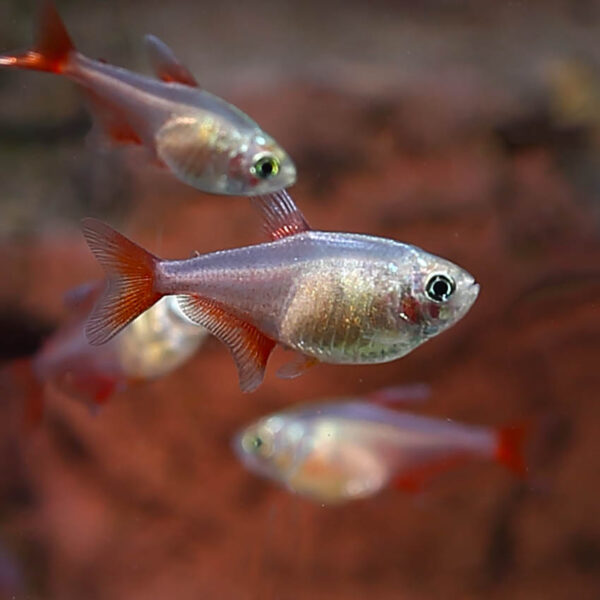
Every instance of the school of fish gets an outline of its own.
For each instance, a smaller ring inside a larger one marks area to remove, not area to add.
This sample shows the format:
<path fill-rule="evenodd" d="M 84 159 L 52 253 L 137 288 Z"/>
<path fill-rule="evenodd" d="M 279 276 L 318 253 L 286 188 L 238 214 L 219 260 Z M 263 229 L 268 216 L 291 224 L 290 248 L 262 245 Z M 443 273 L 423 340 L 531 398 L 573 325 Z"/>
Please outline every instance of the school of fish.
<path fill-rule="evenodd" d="M 283 148 L 240 109 L 202 89 L 195 77 L 166 44 L 154 36 L 146 36 L 145 45 L 156 79 L 88 58 L 77 51 L 52 1 L 42 0 L 39 24 L 32 49 L 0 55 L 0 68 L 44 71 L 62 75 L 80 85 L 94 120 L 93 139 L 144 147 L 149 163 L 161 165 L 182 182 L 212 194 L 248 196 L 262 216 L 269 241 L 244 247 L 217 250 L 177 261 L 158 258 L 101 221 L 89 218 L 83 221 L 83 236 L 107 276 L 104 283 L 85 284 L 68 294 L 65 301 L 72 315 L 31 359 L 14 364 L 15 379 L 23 384 L 30 420 L 40 421 L 43 411 L 43 396 L 48 387 L 97 406 L 134 383 L 167 375 L 195 355 L 208 332 L 221 341 L 232 355 L 242 392 L 254 392 L 263 382 L 268 359 L 276 345 L 295 352 L 293 359 L 277 371 L 280 378 L 296 377 L 318 363 L 349 365 L 382 363 L 399 359 L 457 323 L 469 312 L 480 292 L 475 278 L 460 266 L 410 244 L 369 235 L 312 229 L 286 189 L 296 183 L 296 166 Z M 419 416 L 381 404 L 376 393 L 371 397 L 325 401 L 281 411 L 250 424 L 233 439 L 234 450 L 247 469 L 283 484 L 288 490 L 331 505 L 371 495 L 394 482 L 404 489 L 416 489 L 433 475 L 471 459 L 497 460 L 522 475 L 526 470 L 522 453 L 525 429 L 479 427 Z"/>

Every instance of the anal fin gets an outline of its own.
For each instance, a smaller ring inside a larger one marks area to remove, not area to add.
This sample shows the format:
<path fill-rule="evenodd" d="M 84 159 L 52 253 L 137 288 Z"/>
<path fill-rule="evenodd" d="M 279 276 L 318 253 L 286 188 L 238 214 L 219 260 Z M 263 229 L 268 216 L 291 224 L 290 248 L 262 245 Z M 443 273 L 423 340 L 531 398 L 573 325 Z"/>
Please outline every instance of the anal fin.
<path fill-rule="evenodd" d="M 141 145 L 142 141 L 139 136 L 116 107 L 87 89 L 85 95 L 88 102 L 93 121 L 93 127 L 89 137 L 95 142 L 102 140 L 108 140 L 115 144 L 130 144 Z"/>
<path fill-rule="evenodd" d="M 243 392 L 252 392 L 262 383 L 267 361 L 276 343 L 262 333 L 253 325 L 228 312 L 223 306 L 216 302 L 196 295 L 179 296 L 179 304 L 185 315 L 194 322 L 204 327 L 213 335 L 228 347 L 232 355 L 238 371 L 240 387 Z"/>

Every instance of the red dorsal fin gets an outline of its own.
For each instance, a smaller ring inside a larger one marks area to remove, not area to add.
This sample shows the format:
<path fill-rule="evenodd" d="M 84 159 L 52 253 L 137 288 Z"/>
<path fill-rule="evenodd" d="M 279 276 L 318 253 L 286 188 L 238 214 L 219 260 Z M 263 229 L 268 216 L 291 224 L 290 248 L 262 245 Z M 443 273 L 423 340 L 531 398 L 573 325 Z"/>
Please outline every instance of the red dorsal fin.
<path fill-rule="evenodd" d="M 82 221 L 84 236 L 91 250 L 107 274 L 107 287 L 98 301 L 87 321 L 86 332 L 89 342 L 93 345 L 99 345 L 109 340 L 133 320 L 159 300 L 162 295 L 154 290 L 155 271 L 158 258 L 134 243 L 104 223 L 95 219 L 87 218 Z"/>
<path fill-rule="evenodd" d="M 263 214 L 264 220 L 264 227 L 266 232 L 272 240 L 276 240 L 299 233 L 311 230 L 304 216 L 285 189 L 275 193 L 262 196 L 257 196 L 252 198 L 253 203 L 260 209 Z"/>
<path fill-rule="evenodd" d="M 144 39 L 149 58 L 152 66 L 157 76 L 162 80 L 169 83 L 174 82 L 179 83 L 193 87 L 199 87 L 198 82 L 188 69 L 178 60 L 171 48 L 156 36 L 147 34 Z"/>
<path fill-rule="evenodd" d="M 186 316 L 196 323 L 203 326 L 218 339 L 228 346 L 238 370 L 240 387 L 243 392 L 252 392 L 262 383 L 267 361 L 276 343 L 271 339 L 267 337 L 251 324 L 231 314 L 221 305 L 215 302 L 196 295 L 179 296 L 179 304 Z"/>
<path fill-rule="evenodd" d="M 15 54 L 0 55 L 0 66 L 55 72 L 61 72 L 68 60 L 70 54 L 74 50 L 74 46 L 52 0 L 42 0 L 40 8 L 40 14 L 34 47 L 26 52 Z"/>
<path fill-rule="evenodd" d="M 497 433 L 497 438 L 496 459 L 512 471 L 522 477 L 526 476 L 527 470 L 523 454 L 523 448 L 527 440 L 531 425 L 529 422 L 525 422 L 506 426 L 500 428 Z"/>

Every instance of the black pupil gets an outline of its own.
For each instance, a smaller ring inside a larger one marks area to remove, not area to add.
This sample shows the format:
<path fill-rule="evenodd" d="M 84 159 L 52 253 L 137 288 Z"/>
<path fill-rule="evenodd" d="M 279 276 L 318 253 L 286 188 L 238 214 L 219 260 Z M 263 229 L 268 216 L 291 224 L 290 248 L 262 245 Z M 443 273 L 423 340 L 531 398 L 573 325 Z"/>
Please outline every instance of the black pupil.
<path fill-rule="evenodd" d="M 259 174 L 263 177 L 267 177 L 271 175 L 273 171 L 273 165 L 271 161 L 269 160 L 264 160 L 259 166 Z"/>
<path fill-rule="evenodd" d="M 437 275 L 433 277 L 431 281 L 429 282 L 427 291 L 431 299 L 439 302 L 446 301 L 452 294 L 454 290 L 454 285 L 447 277 Z"/>
<path fill-rule="evenodd" d="M 256 437 L 254 441 L 254 446 L 257 450 L 263 443 L 260 437 Z"/>

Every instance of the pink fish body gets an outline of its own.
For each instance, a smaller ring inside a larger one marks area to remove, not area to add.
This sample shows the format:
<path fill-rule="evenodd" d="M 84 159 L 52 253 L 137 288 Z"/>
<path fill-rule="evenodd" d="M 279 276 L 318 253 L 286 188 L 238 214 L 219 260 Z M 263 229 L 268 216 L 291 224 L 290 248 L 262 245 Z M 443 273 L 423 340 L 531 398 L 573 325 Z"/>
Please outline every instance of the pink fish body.
<path fill-rule="evenodd" d="M 288 195 L 281 193 L 256 200 L 266 215 L 268 228 L 274 241 L 247 247 L 210 253 L 182 261 L 161 261 L 97 220 L 85 220 L 84 233 L 93 252 L 108 273 L 109 287 L 90 317 L 87 332 L 92 344 L 105 342 L 139 313 L 165 294 L 179 294 L 181 306 L 190 319 L 205 327 L 229 347 L 237 364 L 242 390 L 251 391 L 261 383 L 268 356 L 276 343 L 299 352 L 305 362 L 297 370 L 313 362 L 344 364 L 364 364 L 390 361 L 405 355 L 462 318 L 476 299 L 479 287 L 467 272 L 450 262 L 410 245 L 365 235 L 312 231 Z M 290 376 L 297 374 L 292 367 L 286 374 Z"/>
<path fill-rule="evenodd" d="M 279 482 L 292 491 L 322 503 L 335 504 L 372 495 L 392 483 L 404 489 L 416 490 L 434 475 L 469 460 L 497 460 L 522 475 L 525 469 L 521 452 L 524 430 L 518 427 L 497 429 L 470 425 L 393 410 L 358 399 L 296 407 L 261 419 L 243 429 L 234 440 L 234 449 L 245 466 L 255 473 Z"/>
<path fill-rule="evenodd" d="M 199 88 L 195 79 L 165 44 L 153 36 L 147 36 L 146 41 L 151 61 L 161 80 L 155 79 L 88 58 L 77 52 L 52 2 L 43 0 L 41 22 L 34 49 L 20 54 L 0 55 L 0 66 L 47 71 L 61 74 L 80 84 L 85 91 L 98 127 L 114 141 L 142 145 L 180 180 L 203 191 L 220 194 L 253 195 L 273 192 L 292 185 L 296 177 L 295 167 L 286 152 L 250 118 L 231 104 Z"/>

